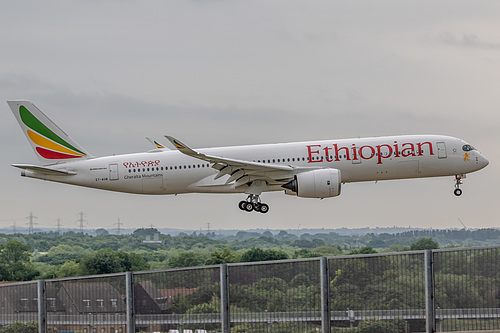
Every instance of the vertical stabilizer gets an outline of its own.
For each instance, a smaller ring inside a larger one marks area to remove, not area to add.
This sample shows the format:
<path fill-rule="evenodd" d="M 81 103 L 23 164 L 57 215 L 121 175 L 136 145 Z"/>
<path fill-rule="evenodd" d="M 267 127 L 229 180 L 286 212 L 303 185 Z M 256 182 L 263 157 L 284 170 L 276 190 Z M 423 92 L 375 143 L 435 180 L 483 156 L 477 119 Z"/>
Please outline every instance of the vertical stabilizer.
<path fill-rule="evenodd" d="M 38 158 L 43 165 L 47 165 L 70 161 L 77 159 L 85 159 L 92 156 L 72 139 L 60 128 L 32 103 L 28 101 L 7 101 L 16 118 L 22 130 L 28 139 Z"/>

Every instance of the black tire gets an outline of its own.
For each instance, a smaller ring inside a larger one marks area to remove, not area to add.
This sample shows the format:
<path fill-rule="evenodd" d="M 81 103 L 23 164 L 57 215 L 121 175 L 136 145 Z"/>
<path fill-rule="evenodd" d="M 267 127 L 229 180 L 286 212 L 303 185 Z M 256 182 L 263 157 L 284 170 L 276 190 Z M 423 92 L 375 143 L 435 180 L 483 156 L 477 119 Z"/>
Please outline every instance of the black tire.
<path fill-rule="evenodd" d="M 458 188 L 454 190 L 454 194 L 457 196 L 460 196 L 462 194 L 462 190 Z"/>
<path fill-rule="evenodd" d="M 254 207 L 252 203 L 250 202 L 245 202 L 245 211 L 250 212 L 254 210 Z"/>
<path fill-rule="evenodd" d="M 238 205 L 238 207 L 242 210 L 246 210 L 245 205 L 246 207 L 247 201 L 240 201 Z"/>
<path fill-rule="evenodd" d="M 260 212 L 261 208 L 261 204 L 259 203 L 253 203 L 253 207 L 254 211 L 259 212 Z"/>
<path fill-rule="evenodd" d="M 263 203 L 260 205 L 260 209 L 259 211 L 264 214 L 268 212 L 269 210 L 269 206 L 267 204 Z"/>

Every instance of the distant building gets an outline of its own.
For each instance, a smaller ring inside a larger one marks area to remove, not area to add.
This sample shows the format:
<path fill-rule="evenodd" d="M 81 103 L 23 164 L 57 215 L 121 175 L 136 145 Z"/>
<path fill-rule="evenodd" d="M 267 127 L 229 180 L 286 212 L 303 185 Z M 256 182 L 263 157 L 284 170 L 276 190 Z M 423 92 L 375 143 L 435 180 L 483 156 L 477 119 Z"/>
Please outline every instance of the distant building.
<path fill-rule="evenodd" d="M 155 233 L 153 237 L 154 237 L 154 240 L 151 240 L 151 236 L 150 235 L 146 235 L 146 240 L 143 241 L 143 243 L 161 244 L 164 242 L 159 240 L 159 233 Z"/>

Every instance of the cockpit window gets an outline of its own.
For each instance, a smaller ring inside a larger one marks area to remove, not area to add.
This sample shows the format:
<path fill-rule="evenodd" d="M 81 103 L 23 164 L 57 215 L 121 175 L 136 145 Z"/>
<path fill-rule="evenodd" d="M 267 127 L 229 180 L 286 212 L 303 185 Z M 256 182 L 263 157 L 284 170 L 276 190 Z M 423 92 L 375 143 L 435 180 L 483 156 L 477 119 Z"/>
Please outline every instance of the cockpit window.
<path fill-rule="evenodd" d="M 464 150 L 462 151 L 471 151 L 476 149 L 470 145 L 466 144 L 467 145 L 463 145 L 462 149 Z"/>

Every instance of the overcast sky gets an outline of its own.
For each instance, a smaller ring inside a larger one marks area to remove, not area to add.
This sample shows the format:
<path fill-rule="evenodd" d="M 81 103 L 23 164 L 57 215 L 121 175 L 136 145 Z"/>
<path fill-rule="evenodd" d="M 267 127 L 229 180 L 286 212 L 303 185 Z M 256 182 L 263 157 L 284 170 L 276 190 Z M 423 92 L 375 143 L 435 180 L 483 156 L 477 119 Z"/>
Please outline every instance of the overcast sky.
<path fill-rule="evenodd" d="M 1 155 L 0 227 L 25 227 L 30 212 L 37 216 L 37 227 L 55 227 L 59 217 L 63 228 L 76 228 L 79 211 L 84 211 L 88 229 L 100 228 L 113 229 L 119 217 L 123 228 L 158 227 L 205 229 L 210 222 L 210 229 L 379 227 L 400 226 L 443 228 L 461 228 L 460 220 L 468 227 L 498 227 L 500 114 L 500 2 L 492 1 L 222 1 L 213 0 L 185 1 L 44 1 L 29 0 L 3 2 L 0 26 L 0 125 Z M 165 134 L 173 135 L 195 148 L 231 145 L 402 134 L 441 134 L 459 137 L 471 143 L 491 161 L 487 168 L 466 177 L 461 198 L 453 196 L 454 177 L 350 184 L 344 185 L 340 197 L 321 200 L 299 198 L 278 193 L 264 193 L 262 199 L 271 206 L 269 214 L 245 213 L 236 208 L 245 195 L 214 195 L 144 196 L 115 193 L 23 178 L 11 163 L 39 163 L 5 101 L 13 99 L 30 99 L 89 152 L 98 156 L 149 150 L 151 146 L 144 138 L 149 135 L 166 144 Z"/>

